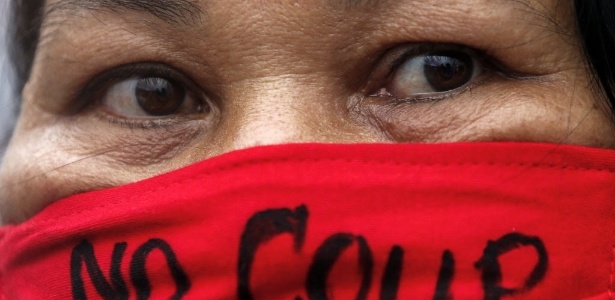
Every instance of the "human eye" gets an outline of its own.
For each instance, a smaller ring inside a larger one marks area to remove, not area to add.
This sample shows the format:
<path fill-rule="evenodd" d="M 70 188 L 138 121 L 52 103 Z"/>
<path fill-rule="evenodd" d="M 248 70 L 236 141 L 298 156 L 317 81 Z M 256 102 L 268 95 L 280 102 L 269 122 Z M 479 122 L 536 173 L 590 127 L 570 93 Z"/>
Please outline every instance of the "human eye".
<path fill-rule="evenodd" d="M 494 71 L 493 63 L 483 54 L 475 50 L 459 46 L 427 45 L 400 49 L 396 50 L 385 59 L 390 66 L 384 76 L 383 84 L 370 96 L 390 98 L 406 102 L 424 102 L 443 99 L 456 95 L 480 83 Z"/>
<path fill-rule="evenodd" d="M 87 105 L 91 105 L 100 117 L 119 124 L 147 128 L 170 123 L 183 119 L 198 118 L 211 112 L 211 103 L 195 84 L 185 76 L 169 67 L 155 64 L 141 64 L 120 67 L 104 73 L 89 83 L 81 96 Z"/>
<path fill-rule="evenodd" d="M 352 108 L 359 116 L 375 126 L 390 139 L 399 142 L 428 142 L 472 140 L 473 126 L 489 126 L 495 122 L 488 118 L 511 105 L 502 101 L 511 97 L 502 97 L 502 92 L 522 83 L 531 84 L 535 75 L 524 71 L 510 64 L 500 52 L 477 49 L 459 44 L 420 43 L 422 44 L 405 44 L 385 50 L 375 62 L 366 86 Z"/>

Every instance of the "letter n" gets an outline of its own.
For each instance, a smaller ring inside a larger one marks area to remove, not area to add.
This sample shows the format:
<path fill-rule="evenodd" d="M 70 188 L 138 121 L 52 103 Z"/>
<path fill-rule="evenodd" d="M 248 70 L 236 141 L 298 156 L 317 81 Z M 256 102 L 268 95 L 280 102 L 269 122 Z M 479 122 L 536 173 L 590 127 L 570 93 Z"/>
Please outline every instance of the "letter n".
<path fill-rule="evenodd" d="M 70 266 L 71 276 L 71 282 L 73 299 L 80 300 L 87 299 L 82 272 L 84 263 L 90 279 L 98 294 L 104 299 L 122 300 L 128 299 L 129 293 L 125 282 L 122 277 L 120 267 L 127 247 L 127 243 L 123 242 L 115 244 L 111 259 L 110 273 L 109 280 L 105 277 L 96 258 L 92 244 L 84 240 L 72 250 Z"/>

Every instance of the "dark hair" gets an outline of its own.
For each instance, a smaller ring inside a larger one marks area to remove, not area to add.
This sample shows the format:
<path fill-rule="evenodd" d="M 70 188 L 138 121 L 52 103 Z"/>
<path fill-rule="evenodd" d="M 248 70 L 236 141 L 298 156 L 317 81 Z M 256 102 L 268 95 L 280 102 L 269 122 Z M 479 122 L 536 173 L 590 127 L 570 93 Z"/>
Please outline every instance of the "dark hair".
<path fill-rule="evenodd" d="M 33 62 L 40 34 L 40 30 L 42 22 L 42 14 L 45 0 L 11 0 L 10 15 L 12 22 L 9 22 L 8 34 L 9 40 L 9 56 L 13 66 L 15 78 L 15 90 L 19 92 L 22 90 L 29 76 Z"/>
<path fill-rule="evenodd" d="M 41 15 L 45 0 L 11 0 L 8 7 L 8 13 L 4 13 L 0 12 L 0 17 L 8 16 L 9 19 L 5 43 L 9 46 L 7 50 L 13 73 L 9 81 L 13 84 L 12 91 L 20 94 L 29 76 L 39 38 L 39 34 L 42 21 Z M 10 99 L 0 99 L 0 109 L 3 109 L 2 117 L 9 118 L 0 123 L 0 163 L 2 163 L 3 157 L 14 127 L 14 123 L 19 112 L 20 105 L 20 101 L 14 101 Z M 4 69 L 1 69 L 0 75 L 8 75 Z M 15 99 L 19 99 L 22 97 L 14 97 L 14 94 L 9 93 L 9 96 Z M 10 90 L 10 87 L 2 87 Z"/>
<path fill-rule="evenodd" d="M 592 70 L 595 78 L 596 83 L 604 92 L 605 97 L 607 97 L 611 110 L 615 115 L 615 1 L 611 0 L 574 0 L 578 27 L 583 42 L 588 63 Z"/>
<path fill-rule="evenodd" d="M 586 55 L 588 67 L 591 68 L 596 86 L 601 90 L 606 98 L 615 119 L 615 0 L 573 0 L 576 13 L 576 19 Z M 42 19 L 41 15 L 45 0 L 12 0 L 12 11 L 13 25 L 9 32 L 9 38 L 12 43 L 9 53 L 16 74 L 15 87 L 17 91 L 21 91 L 27 80 L 33 63 L 34 56 L 39 38 Z"/>

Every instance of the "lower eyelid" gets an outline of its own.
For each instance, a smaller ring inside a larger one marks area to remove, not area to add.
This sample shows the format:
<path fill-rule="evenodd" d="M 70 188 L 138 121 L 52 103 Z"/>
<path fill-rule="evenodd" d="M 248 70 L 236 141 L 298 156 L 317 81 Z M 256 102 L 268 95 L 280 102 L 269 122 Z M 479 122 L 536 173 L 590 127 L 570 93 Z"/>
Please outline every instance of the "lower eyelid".
<path fill-rule="evenodd" d="M 170 129 L 175 126 L 181 123 L 185 123 L 187 121 L 181 117 L 169 118 L 135 118 L 131 119 L 115 116 L 111 114 L 107 113 L 103 111 L 97 111 L 93 113 L 97 119 L 110 124 L 114 126 L 117 126 L 133 130 L 134 129 L 150 130 L 163 129 Z"/>
<path fill-rule="evenodd" d="M 440 101 L 448 100 L 459 96 L 465 93 L 471 92 L 473 90 L 481 87 L 482 85 L 487 84 L 492 80 L 491 76 L 484 76 L 486 73 L 481 73 L 477 76 L 475 81 L 457 89 L 447 92 L 436 92 L 417 95 L 416 97 L 404 98 L 398 98 L 388 94 L 374 94 L 367 97 L 367 98 L 380 99 L 381 105 L 392 103 L 394 105 L 399 105 Z M 503 78 L 505 77 L 495 74 L 491 74 L 497 78 Z"/>
<path fill-rule="evenodd" d="M 115 67 L 96 76 L 95 76 L 81 89 L 80 96 L 87 95 L 96 95 L 96 91 L 105 89 L 119 82 L 133 78 L 155 77 L 166 78 L 182 83 L 188 90 L 199 91 L 202 89 L 188 77 L 184 75 L 181 71 L 178 71 L 173 68 L 163 64 L 150 62 L 144 62 L 142 63 L 134 63 Z"/>

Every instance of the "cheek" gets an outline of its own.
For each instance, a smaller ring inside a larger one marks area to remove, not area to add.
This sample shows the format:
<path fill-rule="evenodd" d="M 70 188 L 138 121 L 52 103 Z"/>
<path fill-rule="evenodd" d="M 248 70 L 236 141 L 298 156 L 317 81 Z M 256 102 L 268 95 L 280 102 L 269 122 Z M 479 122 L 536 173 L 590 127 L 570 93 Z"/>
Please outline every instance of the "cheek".
<path fill-rule="evenodd" d="M 366 99 L 362 108 L 365 112 L 381 129 L 397 142 L 452 142 L 475 141 L 508 141 L 566 143 L 606 148 L 615 147 L 615 127 L 606 110 L 599 104 L 596 96 L 584 85 L 575 84 L 565 85 L 570 81 L 559 80 L 550 82 L 489 82 L 467 91 L 456 97 L 425 103 L 385 103 L 377 99 Z"/>
<path fill-rule="evenodd" d="M 53 117 L 30 107 L 24 107 L 20 121 L 6 154 L 4 163 L 0 169 L 0 214 L 2 222 L 7 223 L 23 221 L 54 201 L 79 193 L 107 188 L 154 176 L 168 170 L 169 160 L 174 157 L 182 157 L 182 151 L 191 148 L 187 144 L 200 134 L 199 126 L 186 126 L 172 130 L 154 130 L 145 134 L 143 129 L 128 130 L 108 125 L 102 127 L 93 117 L 84 122 L 68 118 L 62 119 Z M 184 157 L 183 164 L 189 164 L 196 159 Z"/>
<path fill-rule="evenodd" d="M 89 165 L 99 165 L 105 168 L 128 170 L 132 173 L 140 173 L 149 168 L 156 169 L 181 153 L 192 148 L 191 141 L 198 139 L 201 134 L 208 130 L 201 130 L 200 126 L 191 124 L 174 128 L 143 129 L 139 128 L 128 129 L 121 126 L 111 125 L 101 127 L 98 121 L 84 120 L 79 128 L 75 129 L 63 126 L 57 129 L 59 135 L 64 135 L 66 140 L 66 146 L 61 146 L 59 150 L 72 156 L 72 160 L 79 159 L 85 159 Z"/>

